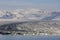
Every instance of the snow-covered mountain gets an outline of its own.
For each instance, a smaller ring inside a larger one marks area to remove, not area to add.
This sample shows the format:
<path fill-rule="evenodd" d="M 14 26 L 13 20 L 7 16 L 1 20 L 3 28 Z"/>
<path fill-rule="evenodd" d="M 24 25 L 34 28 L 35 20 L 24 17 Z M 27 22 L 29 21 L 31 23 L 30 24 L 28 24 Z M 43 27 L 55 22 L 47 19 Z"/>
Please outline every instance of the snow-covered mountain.
<path fill-rule="evenodd" d="M 10 10 L 0 10 L 0 21 L 3 21 L 1 20 L 5 21 L 18 20 L 60 20 L 60 11 L 58 10 L 59 11 L 47 10 L 43 10 L 32 8 L 28 8 L 26 9 L 22 9 Z"/>

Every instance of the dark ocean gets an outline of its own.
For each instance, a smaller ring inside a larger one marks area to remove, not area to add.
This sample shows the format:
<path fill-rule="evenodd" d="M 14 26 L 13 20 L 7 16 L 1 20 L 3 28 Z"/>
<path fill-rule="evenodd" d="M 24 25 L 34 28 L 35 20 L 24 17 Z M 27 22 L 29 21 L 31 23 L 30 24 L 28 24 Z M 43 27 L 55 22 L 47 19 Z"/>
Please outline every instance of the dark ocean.
<path fill-rule="evenodd" d="M 0 35 L 0 40 L 60 40 L 60 36 L 28 36 L 16 35 Z"/>

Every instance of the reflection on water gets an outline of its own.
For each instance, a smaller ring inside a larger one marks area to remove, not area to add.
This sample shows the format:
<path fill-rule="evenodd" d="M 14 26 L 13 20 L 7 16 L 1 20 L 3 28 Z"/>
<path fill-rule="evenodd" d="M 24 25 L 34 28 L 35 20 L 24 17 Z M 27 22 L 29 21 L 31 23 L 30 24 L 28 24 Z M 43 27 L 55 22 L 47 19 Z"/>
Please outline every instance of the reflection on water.
<path fill-rule="evenodd" d="M 60 40 L 60 36 L 28 36 L 16 35 L 0 35 L 0 40 Z"/>

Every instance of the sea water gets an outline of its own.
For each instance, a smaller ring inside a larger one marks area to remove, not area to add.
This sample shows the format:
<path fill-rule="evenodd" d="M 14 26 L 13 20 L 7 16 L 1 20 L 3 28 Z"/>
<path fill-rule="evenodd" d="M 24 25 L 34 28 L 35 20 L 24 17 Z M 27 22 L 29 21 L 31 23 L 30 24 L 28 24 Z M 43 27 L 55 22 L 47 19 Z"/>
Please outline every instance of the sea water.
<path fill-rule="evenodd" d="M 16 35 L 0 35 L 0 40 L 60 40 L 60 36 L 28 36 Z"/>

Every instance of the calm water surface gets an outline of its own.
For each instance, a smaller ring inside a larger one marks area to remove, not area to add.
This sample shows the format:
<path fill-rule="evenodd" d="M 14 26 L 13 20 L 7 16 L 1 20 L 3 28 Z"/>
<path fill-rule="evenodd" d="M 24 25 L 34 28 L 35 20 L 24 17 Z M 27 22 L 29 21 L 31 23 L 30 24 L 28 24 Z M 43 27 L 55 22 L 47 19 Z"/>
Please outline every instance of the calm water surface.
<path fill-rule="evenodd" d="M 0 35 L 0 40 L 60 40 L 60 36 L 26 36 L 14 35 Z"/>

